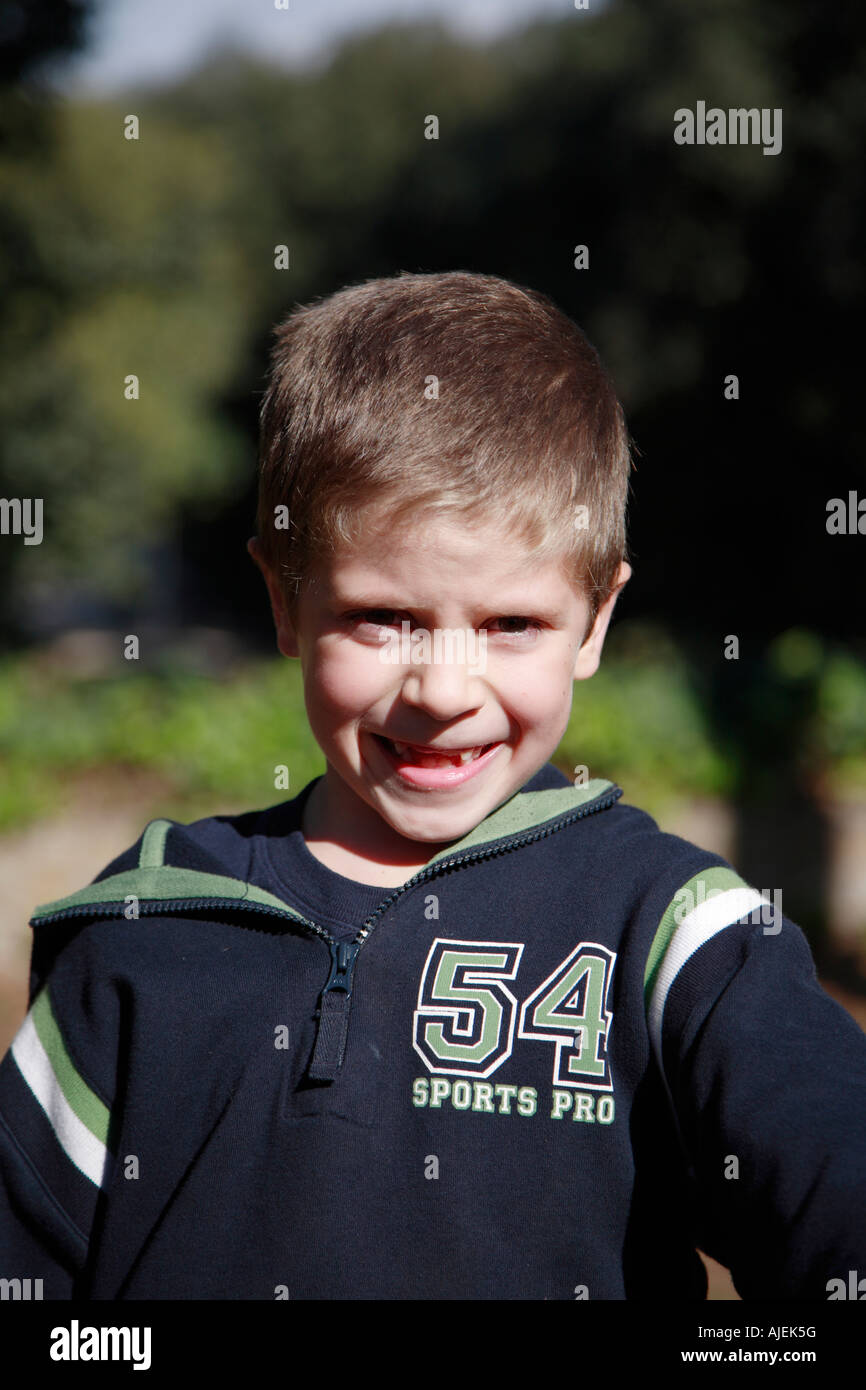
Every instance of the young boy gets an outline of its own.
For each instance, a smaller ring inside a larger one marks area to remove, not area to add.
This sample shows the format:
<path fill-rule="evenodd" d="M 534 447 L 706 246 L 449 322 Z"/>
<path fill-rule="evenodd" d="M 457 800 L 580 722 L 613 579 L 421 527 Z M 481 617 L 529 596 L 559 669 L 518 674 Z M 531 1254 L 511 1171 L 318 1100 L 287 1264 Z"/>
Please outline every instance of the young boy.
<path fill-rule="evenodd" d="M 805 937 L 717 856 L 661 831 L 603 778 L 575 786 L 549 763 L 568 725 L 573 682 L 594 674 L 617 595 L 629 577 L 623 528 L 630 454 L 621 409 L 593 348 L 546 297 L 490 276 L 455 273 L 377 279 L 298 310 L 279 328 L 262 418 L 259 536 L 249 546 L 267 581 L 282 653 L 301 659 L 309 723 L 326 758 L 326 772 L 293 799 L 266 810 L 181 824 L 159 819 L 88 887 L 35 913 L 30 1012 L 0 1070 L 1 1276 L 43 1278 L 46 1299 L 704 1299 L 707 1285 L 696 1244 L 728 1266 L 743 1298 L 830 1299 L 866 1271 L 866 1037 L 818 985 Z"/>

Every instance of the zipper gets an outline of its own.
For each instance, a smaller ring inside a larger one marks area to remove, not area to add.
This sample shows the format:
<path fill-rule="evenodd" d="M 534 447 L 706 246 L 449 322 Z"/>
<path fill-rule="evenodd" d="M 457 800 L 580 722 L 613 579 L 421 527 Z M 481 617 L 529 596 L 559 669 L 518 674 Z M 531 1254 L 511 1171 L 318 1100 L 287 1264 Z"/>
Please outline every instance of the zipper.
<path fill-rule="evenodd" d="M 319 999 L 315 1040 L 307 1075 L 314 1081 L 331 1083 L 337 1079 L 345 1054 L 355 965 L 360 950 L 391 905 L 408 890 L 446 870 L 506 853 L 555 833 L 569 824 L 610 807 L 623 795 L 622 789 L 614 786 L 610 791 L 551 824 L 513 839 L 493 848 L 475 850 L 428 866 L 390 894 L 366 920 L 353 940 L 337 940 L 324 928 L 294 913 L 256 903 L 246 903 L 241 900 L 212 898 L 147 901 L 139 903 L 139 916 L 154 915 L 200 908 L 255 912 L 287 920 L 317 936 L 329 946 L 331 958 L 330 972 Z M 72 916 L 117 916 L 115 904 L 84 904 L 39 918 L 39 926 Z"/>
<path fill-rule="evenodd" d="M 324 1082 L 335 1081 L 341 1067 L 348 1035 L 348 1021 L 352 989 L 354 967 L 362 943 L 358 941 L 331 941 L 332 964 L 330 974 L 320 997 L 318 1019 L 313 1053 L 308 1070 L 309 1079 Z"/>

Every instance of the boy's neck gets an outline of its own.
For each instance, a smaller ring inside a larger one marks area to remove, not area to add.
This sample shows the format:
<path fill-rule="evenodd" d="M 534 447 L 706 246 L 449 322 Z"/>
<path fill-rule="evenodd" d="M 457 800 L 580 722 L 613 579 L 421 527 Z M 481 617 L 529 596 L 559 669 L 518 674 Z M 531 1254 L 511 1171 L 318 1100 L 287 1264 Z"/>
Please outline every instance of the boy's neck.
<path fill-rule="evenodd" d="M 393 840 L 382 841 L 383 821 L 371 810 L 370 834 L 365 836 L 363 826 L 348 831 L 329 807 L 327 777 L 322 777 L 314 785 L 303 807 L 302 830 L 307 848 L 319 862 L 340 875 L 368 885 L 386 887 L 402 886 L 430 861 L 446 844 L 413 841 L 393 833 Z"/>

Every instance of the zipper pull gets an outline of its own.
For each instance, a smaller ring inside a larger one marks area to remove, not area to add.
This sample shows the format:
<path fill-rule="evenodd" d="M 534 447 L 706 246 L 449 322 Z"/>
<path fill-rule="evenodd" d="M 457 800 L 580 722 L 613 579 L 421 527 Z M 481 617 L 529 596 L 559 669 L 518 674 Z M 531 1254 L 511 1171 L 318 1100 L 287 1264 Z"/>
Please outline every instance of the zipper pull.
<path fill-rule="evenodd" d="M 342 1065 L 347 1037 L 354 965 L 361 943 L 345 941 L 330 942 L 332 962 L 329 976 L 320 998 L 317 1030 L 314 1049 L 308 1072 L 311 1080 L 332 1082 L 336 1078 Z"/>

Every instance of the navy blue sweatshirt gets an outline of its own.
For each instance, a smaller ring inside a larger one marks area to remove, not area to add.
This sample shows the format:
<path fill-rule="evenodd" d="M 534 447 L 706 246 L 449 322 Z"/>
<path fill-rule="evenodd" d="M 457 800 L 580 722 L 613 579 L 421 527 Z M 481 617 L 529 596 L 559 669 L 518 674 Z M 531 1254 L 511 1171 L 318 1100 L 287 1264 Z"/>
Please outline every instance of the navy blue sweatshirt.
<path fill-rule="evenodd" d="M 717 856 L 662 831 L 607 781 L 576 788 L 549 764 L 475 828 L 393 891 L 357 884 L 321 866 L 304 846 L 300 820 L 308 792 L 268 810 L 183 824 L 158 819 L 86 889 L 35 911 L 30 1011 L 0 1069 L 0 1278 L 43 1278 L 45 1299 L 704 1299 L 707 1283 L 695 1244 L 729 1267 L 742 1298 L 828 1299 L 834 1282 L 866 1267 L 866 1036 L 818 984 L 803 932 Z"/>

